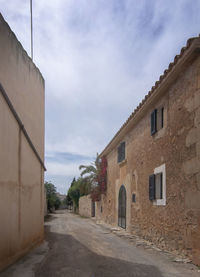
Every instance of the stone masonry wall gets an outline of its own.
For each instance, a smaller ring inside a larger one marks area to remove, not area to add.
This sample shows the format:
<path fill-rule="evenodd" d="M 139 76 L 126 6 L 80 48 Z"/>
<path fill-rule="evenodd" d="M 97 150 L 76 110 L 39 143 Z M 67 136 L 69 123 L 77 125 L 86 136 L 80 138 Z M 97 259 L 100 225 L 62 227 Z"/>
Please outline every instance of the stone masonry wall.
<path fill-rule="evenodd" d="M 153 102 L 146 113 L 143 117 L 122 140 L 126 142 L 126 158 L 124 162 L 119 165 L 117 161 L 117 147 L 107 155 L 108 165 L 108 178 L 107 193 L 98 205 L 104 207 L 101 215 L 101 219 L 113 225 L 118 225 L 118 200 L 119 190 L 122 184 L 125 186 L 127 194 L 127 210 L 126 214 L 127 228 L 131 232 L 151 241 L 162 248 L 188 255 L 194 263 L 200 264 L 200 149 L 200 56 L 184 71 L 179 76 L 179 77 L 163 95 L 160 99 Z M 162 165 L 166 168 L 166 205 L 159 206 L 149 200 L 149 176 L 154 173 L 154 170 Z M 150 130 L 150 115 L 153 110 L 160 107 L 164 107 L 164 127 L 151 137 Z M 136 194 L 136 203 L 132 202 L 132 193 Z"/>
<path fill-rule="evenodd" d="M 79 213 L 81 216 L 90 217 L 91 217 L 92 213 L 91 204 L 91 200 L 90 195 L 86 195 L 88 196 L 84 196 L 80 197 L 79 202 Z"/>

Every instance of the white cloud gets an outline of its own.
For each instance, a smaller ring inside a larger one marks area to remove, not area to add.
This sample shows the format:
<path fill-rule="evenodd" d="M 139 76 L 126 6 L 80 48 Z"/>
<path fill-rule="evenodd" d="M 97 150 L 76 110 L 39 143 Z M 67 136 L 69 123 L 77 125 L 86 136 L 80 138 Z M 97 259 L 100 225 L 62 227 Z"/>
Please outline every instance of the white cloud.
<path fill-rule="evenodd" d="M 77 176 L 79 171 L 78 172 L 78 168 L 80 164 L 76 162 L 71 163 L 63 164 L 56 162 L 47 162 L 46 165 L 51 175 L 58 176 Z M 88 162 L 89 161 L 84 162 L 87 164 Z"/>
<path fill-rule="evenodd" d="M 200 23 L 199 11 L 200 7 L 200 2 L 196 0 L 192 2 L 188 0 L 167 1 L 161 0 L 126 0 L 122 1 L 112 0 L 91 1 L 87 0 L 71 0 L 65 1 L 59 0 L 39 1 L 33 1 L 34 25 L 34 59 L 46 79 L 46 149 L 49 153 L 54 152 L 69 152 L 82 155 L 95 156 L 96 152 L 101 152 L 108 142 L 160 76 L 189 37 L 198 35 Z M 0 0 L 2 13 L 26 49 L 30 52 L 30 23 L 29 4 L 21 0 L 10 1 Z M 73 165 L 47 164 L 48 174 L 57 175 L 76 173 Z"/>

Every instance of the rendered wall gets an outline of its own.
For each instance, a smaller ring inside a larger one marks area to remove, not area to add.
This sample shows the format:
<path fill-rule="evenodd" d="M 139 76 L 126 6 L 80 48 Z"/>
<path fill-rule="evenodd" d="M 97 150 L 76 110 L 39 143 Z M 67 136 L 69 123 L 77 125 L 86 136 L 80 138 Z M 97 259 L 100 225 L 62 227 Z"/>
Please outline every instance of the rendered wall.
<path fill-rule="evenodd" d="M 44 198 L 44 190 L 43 183 L 44 169 L 26 139 L 23 132 L 0 91 L 0 270 L 10 264 L 43 239 Z M 40 156 L 44 161 L 44 82 L 42 77 L 38 70 L 31 61 L 0 14 L 0 58 L 1 62 L 0 71 L 0 83 L 4 88 L 10 100 L 26 129 L 28 134 Z"/>
<path fill-rule="evenodd" d="M 28 133 L 32 141 L 40 156 L 44 158 L 44 80 L 39 70 L 32 61 L 23 48 L 0 14 L 0 39 L 1 37 L 0 50 L 1 63 L 0 70 L 0 81 L 3 85 L 3 86 L 19 116 L 27 130 Z"/>
<path fill-rule="evenodd" d="M 182 72 L 179 77 L 160 99 L 153 102 L 143 117 L 122 140 L 126 142 L 126 160 L 119 165 L 117 162 L 117 147 L 107 155 L 108 165 L 108 181 L 106 198 L 104 195 L 98 207 L 103 206 L 103 211 L 100 218 L 113 225 L 118 225 L 118 198 L 120 186 L 124 183 L 127 193 L 127 229 L 155 243 L 159 246 L 178 253 L 184 253 L 188 255 L 194 263 L 200 264 L 200 149 L 200 58 L 198 57 L 192 64 L 188 65 L 187 69 Z M 167 201 L 166 206 L 156 206 L 149 200 L 148 183 L 149 176 L 154 173 L 154 169 L 164 163 L 166 167 L 166 185 Z M 153 110 L 160 106 L 164 106 L 164 128 L 159 131 L 152 137 L 150 133 L 150 115 Z M 136 203 L 131 202 L 132 193 L 136 193 Z"/>
<path fill-rule="evenodd" d="M 90 217 L 92 216 L 91 201 L 90 195 L 86 195 L 88 196 L 84 196 L 80 197 L 79 202 L 79 213 L 81 216 Z"/>

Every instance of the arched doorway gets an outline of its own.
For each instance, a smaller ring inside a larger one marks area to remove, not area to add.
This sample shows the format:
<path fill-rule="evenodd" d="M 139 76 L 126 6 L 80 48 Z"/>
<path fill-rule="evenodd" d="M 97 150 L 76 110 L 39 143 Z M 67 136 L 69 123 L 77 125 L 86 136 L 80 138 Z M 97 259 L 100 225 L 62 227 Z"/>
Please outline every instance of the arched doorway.
<path fill-rule="evenodd" d="M 122 185 L 119 191 L 118 204 L 118 225 L 123 228 L 126 229 L 126 190 L 124 186 L 125 185 Z"/>

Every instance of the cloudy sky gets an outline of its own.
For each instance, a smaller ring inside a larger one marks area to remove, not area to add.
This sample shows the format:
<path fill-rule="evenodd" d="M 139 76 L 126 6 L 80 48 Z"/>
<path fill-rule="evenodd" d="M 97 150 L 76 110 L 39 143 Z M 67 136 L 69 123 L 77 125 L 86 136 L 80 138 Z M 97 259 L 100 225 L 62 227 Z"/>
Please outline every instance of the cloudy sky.
<path fill-rule="evenodd" d="M 46 180 L 52 181 L 61 193 L 66 193 L 72 179 L 79 174 L 78 165 L 83 164 L 88 164 L 94 160 L 97 152 L 101 152 L 130 114 L 148 92 L 165 69 L 186 42 L 189 37 L 197 36 L 200 32 L 200 0 L 194 0 L 58 0 L 33 0 L 34 56 L 34 61 L 41 71 L 46 81 L 46 117 L 45 144 L 46 154 L 45 161 L 47 169 Z M 0 11 L 26 50 L 30 55 L 30 17 L 29 0 L 0 0 Z"/>

